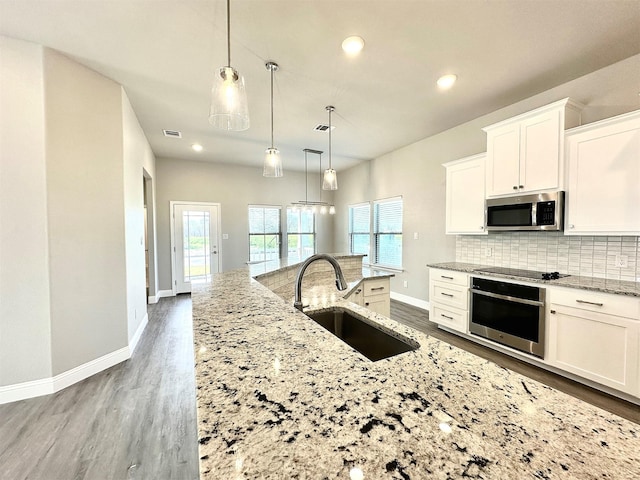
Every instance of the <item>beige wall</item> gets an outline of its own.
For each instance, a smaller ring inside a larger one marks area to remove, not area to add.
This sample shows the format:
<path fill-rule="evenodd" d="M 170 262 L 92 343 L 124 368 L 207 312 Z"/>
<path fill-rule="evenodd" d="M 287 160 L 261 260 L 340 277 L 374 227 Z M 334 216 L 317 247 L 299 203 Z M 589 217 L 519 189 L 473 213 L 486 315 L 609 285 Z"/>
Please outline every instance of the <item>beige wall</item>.
<path fill-rule="evenodd" d="M 279 205 L 284 207 L 291 202 L 305 199 L 305 181 L 303 172 L 286 171 L 283 178 L 266 178 L 262 176 L 262 169 L 249 167 L 172 159 L 158 158 L 156 164 L 157 187 L 158 268 L 159 290 L 171 290 L 170 220 L 169 201 L 213 202 L 221 204 L 222 233 L 230 235 L 227 240 L 222 240 L 222 262 L 221 269 L 225 271 L 244 266 L 248 259 L 248 205 L 253 204 Z M 316 224 L 318 252 L 333 252 L 333 216 L 319 216 Z M 308 197 L 310 201 L 318 199 L 319 179 L 318 174 L 309 174 L 309 190 Z M 323 192 L 323 201 L 330 201 L 330 192 Z"/>
<path fill-rule="evenodd" d="M 121 103 L 123 131 L 124 197 L 126 253 L 127 305 L 128 341 L 132 339 L 146 314 L 147 302 L 146 290 L 144 228 L 145 223 L 144 194 L 145 171 L 149 180 L 153 183 L 155 174 L 155 158 L 124 90 L 121 88 Z M 154 240 L 154 225 L 153 220 L 149 225 L 151 244 Z M 152 210 L 154 205 L 149 205 Z M 155 272 L 155 268 L 150 271 Z"/>
<path fill-rule="evenodd" d="M 0 276 L 0 386 L 50 377 L 52 370 L 51 361 L 49 295 L 49 258 L 47 232 L 47 193 L 45 169 L 45 129 L 43 59 L 42 47 L 0 36 Z"/>
<path fill-rule="evenodd" d="M 486 151 L 486 136 L 481 128 L 566 97 L 570 97 L 587 105 L 582 114 L 583 124 L 639 109 L 638 83 L 640 68 L 640 54 L 520 102 L 379 157 L 369 162 L 339 173 L 340 189 L 335 196 L 338 213 L 336 217 L 335 248 L 345 252 L 348 248 L 348 224 L 347 209 L 350 204 L 398 195 L 402 195 L 404 200 L 403 237 L 403 261 L 404 271 L 392 279 L 392 291 L 421 300 L 428 300 L 428 273 L 427 264 L 455 260 L 455 237 L 445 235 L 445 172 L 442 163 Z M 414 231 L 418 233 L 419 239 L 413 240 Z M 405 279 L 409 288 L 402 287 Z M 454 89 L 448 94 L 456 94 Z"/>
<path fill-rule="evenodd" d="M 45 49 L 45 91 L 48 206 L 53 374 L 58 374 L 124 347 L 127 343 L 125 238 L 123 168 L 123 137 L 121 88 L 118 84 L 54 51 Z"/>
<path fill-rule="evenodd" d="M 51 378 L 117 352 L 116 359 L 126 358 L 129 342 L 146 314 L 143 232 L 143 171 L 152 181 L 155 174 L 155 159 L 125 94 L 120 85 L 58 53 L 26 42 L 0 37 L 0 149 L 0 387 L 14 399 L 13 391 L 43 393 L 53 385 Z"/>

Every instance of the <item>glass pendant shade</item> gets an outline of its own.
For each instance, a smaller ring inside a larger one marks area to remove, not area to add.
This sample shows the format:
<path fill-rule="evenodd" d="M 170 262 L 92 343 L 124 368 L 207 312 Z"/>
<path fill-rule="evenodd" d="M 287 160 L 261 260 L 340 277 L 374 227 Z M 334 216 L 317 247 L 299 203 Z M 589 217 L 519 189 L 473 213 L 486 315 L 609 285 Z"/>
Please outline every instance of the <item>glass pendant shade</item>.
<path fill-rule="evenodd" d="M 248 106 L 244 80 L 233 67 L 226 66 L 219 69 L 214 78 L 212 90 L 209 118 L 210 124 L 219 129 L 234 131 L 240 131 L 247 130 L 250 124 L 249 119 Z"/>
<path fill-rule="evenodd" d="M 330 168 L 324 171 L 322 190 L 338 190 L 337 178 L 337 174 L 335 170 Z"/>
<path fill-rule="evenodd" d="M 275 148 L 267 148 L 266 153 L 263 170 L 263 177 L 283 177 L 282 162 L 279 150 Z"/>
<path fill-rule="evenodd" d="M 335 206 L 331 205 L 329 208 L 329 214 L 334 215 L 336 212 Z"/>

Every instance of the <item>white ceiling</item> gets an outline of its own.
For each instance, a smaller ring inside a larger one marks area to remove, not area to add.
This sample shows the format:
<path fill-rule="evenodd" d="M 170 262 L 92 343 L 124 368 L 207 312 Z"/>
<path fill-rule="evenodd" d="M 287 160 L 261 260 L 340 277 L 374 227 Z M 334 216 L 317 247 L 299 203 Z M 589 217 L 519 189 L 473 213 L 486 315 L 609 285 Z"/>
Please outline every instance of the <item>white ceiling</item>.
<path fill-rule="evenodd" d="M 269 73 L 264 64 L 271 59 L 281 66 L 275 77 L 275 146 L 281 150 L 285 169 L 303 169 L 303 148 L 328 151 L 328 134 L 312 131 L 314 126 L 328 121 L 325 105 L 334 105 L 333 164 L 338 171 L 360 161 L 370 159 L 521 100 L 640 52 L 640 0 L 276 0 L 231 0 L 231 63 L 245 77 L 252 127 L 244 132 L 217 132 L 207 122 L 212 73 L 226 63 L 226 4 L 224 0 L 192 1 L 134 0 L 0 0 L 0 33 L 55 48 L 123 85 L 156 156 L 261 166 L 264 150 L 270 145 Z M 366 41 L 364 51 L 356 58 L 347 58 L 340 48 L 343 38 L 357 33 Z M 456 73 L 460 78 L 451 91 L 441 93 L 434 84 L 443 73 Z M 182 131 L 183 139 L 164 138 L 162 128 Z M 189 145 L 196 142 L 204 145 L 203 153 L 192 152 Z"/>

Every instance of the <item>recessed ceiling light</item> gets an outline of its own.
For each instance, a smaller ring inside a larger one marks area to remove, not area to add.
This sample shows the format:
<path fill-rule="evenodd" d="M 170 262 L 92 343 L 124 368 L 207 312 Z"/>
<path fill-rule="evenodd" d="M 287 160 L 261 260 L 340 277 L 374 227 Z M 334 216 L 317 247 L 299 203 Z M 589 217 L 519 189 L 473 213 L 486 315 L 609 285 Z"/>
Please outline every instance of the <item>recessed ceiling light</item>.
<path fill-rule="evenodd" d="M 194 144 L 190 146 L 194 151 L 199 152 L 201 152 L 203 150 L 203 146 L 199 144 Z"/>
<path fill-rule="evenodd" d="M 355 55 L 359 53 L 363 49 L 364 45 L 364 39 L 359 36 L 350 36 L 345 39 L 342 43 L 342 49 L 349 55 Z"/>
<path fill-rule="evenodd" d="M 451 88 L 456 81 L 457 79 L 457 75 L 453 74 L 448 74 L 440 77 L 437 81 L 437 85 L 442 89 L 447 89 Z"/>

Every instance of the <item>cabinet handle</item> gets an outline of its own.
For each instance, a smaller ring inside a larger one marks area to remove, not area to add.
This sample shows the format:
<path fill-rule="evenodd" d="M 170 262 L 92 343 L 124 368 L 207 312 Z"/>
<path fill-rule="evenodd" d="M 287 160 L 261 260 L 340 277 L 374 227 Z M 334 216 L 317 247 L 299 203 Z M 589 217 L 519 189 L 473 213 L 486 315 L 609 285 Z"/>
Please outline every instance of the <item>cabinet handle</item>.
<path fill-rule="evenodd" d="M 518 188 L 518 187 L 514 185 L 513 188 L 513 190 L 517 190 Z"/>
<path fill-rule="evenodd" d="M 480 226 L 479 228 L 480 230 L 484 230 L 484 226 Z"/>
<path fill-rule="evenodd" d="M 453 280 L 453 277 L 452 277 L 441 275 L 441 278 L 451 280 Z"/>
<path fill-rule="evenodd" d="M 550 310 L 551 315 L 552 314 L 556 314 L 556 310 L 552 310 L 554 309 Z"/>
<path fill-rule="evenodd" d="M 355 294 L 357 294 L 361 293 L 362 290 L 361 289 L 357 289 L 355 292 Z"/>
<path fill-rule="evenodd" d="M 450 320 L 454 320 L 454 318 L 443 314 L 441 314 L 441 317 L 443 317 Z"/>
<path fill-rule="evenodd" d="M 441 292 L 441 296 L 442 295 L 450 297 L 454 297 L 454 295 L 452 294 L 445 293 Z"/>
<path fill-rule="evenodd" d="M 520 189 L 524 189 L 524 185 L 519 185 L 518 189 L 519 188 Z"/>
<path fill-rule="evenodd" d="M 384 290 L 384 289 L 383 285 L 382 287 L 379 287 L 371 288 L 371 291 Z"/>
<path fill-rule="evenodd" d="M 579 303 L 592 305 L 602 307 L 603 305 L 603 303 L 593 302 L 577 299 L 576 302 Z"/>
<path fill-rule="evenodd" d="M 365 306 L 369 306 L 369 302 L 365 302 Z"/>

